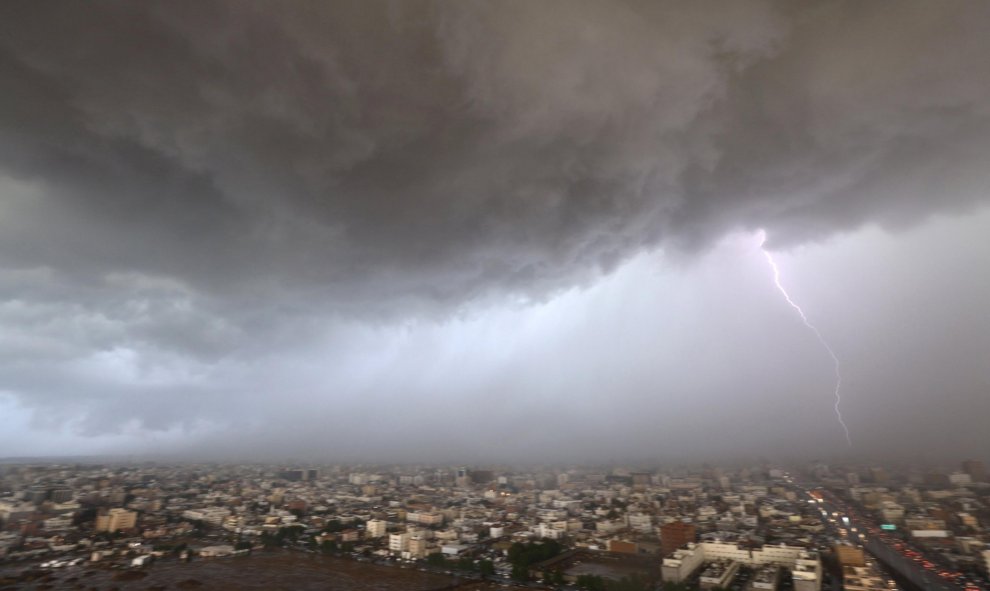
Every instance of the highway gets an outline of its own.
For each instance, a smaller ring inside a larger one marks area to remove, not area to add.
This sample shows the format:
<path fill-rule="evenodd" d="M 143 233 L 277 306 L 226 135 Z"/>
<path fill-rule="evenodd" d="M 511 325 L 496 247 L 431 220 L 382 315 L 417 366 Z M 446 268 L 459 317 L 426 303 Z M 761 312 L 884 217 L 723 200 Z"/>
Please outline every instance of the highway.
<path fill-rule="evenodd" d="M 813 501 L 818 504 L 823 523 L 830 532 L 856 546 L 863 547 L 891 572 L 895 572 L 900 578 L 923 590 L 954 591 L 982 591 L 980 587 L 971 584 L 960 582 L 950 573 L 939 569 L 919 556 L 909 555 L 910 550 L 899 549 L 895 546 L 896 542 L 842 501 L 827 491 L 823 491 L 819 496 L 811 495 L 811 489 L 792 482 L 806 501 Z"/>

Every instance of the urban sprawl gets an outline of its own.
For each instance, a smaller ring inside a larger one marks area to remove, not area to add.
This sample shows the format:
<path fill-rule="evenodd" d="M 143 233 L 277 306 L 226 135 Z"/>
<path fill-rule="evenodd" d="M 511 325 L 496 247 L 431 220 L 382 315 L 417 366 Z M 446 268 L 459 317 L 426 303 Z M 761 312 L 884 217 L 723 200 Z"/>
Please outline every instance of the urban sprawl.
<path fill-rule="evenodd" d="M 675 467 L 670 469 L 610 468 L 260 465 L 117 463 L 86 464 L 12 463 L 0 465 L 0 589 L 58 571 L 97 569 L 127 572 L 154 569 L 157 564 L 207 560 L 245 560 L 264 552 L 304 552 L 450 575 L 453 587 L 480 583 L 547 589 L 631 590 L 680 589 L 774 590 L 989 589 L 987 572 L 990 567 L 990 486 L 983 462 L 970 460 L 948 468 L 826 464 Z"/>

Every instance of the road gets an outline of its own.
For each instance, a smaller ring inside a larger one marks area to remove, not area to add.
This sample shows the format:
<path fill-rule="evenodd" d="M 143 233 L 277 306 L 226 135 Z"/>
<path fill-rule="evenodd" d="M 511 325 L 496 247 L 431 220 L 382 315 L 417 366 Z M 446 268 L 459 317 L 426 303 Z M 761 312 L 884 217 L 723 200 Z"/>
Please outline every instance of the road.
<path fill-rule="evenodd" d="M 923 559 L 912 558 L 890 545 L 890 541 L 876 526 L 828 491 L 824 491 L 817 503 L 820 507 L 821 515 L 826 527 L 854 545 L 864 548 L 887 568 L 920 589 L 944 591 L 979 591 L 979 587 L 957 583 L 954 579 L 939 575 L 939 569 L 932 566 L 927 566 Z M 807 499 L 816 499 L 805 486 L 796 485 Z"/>

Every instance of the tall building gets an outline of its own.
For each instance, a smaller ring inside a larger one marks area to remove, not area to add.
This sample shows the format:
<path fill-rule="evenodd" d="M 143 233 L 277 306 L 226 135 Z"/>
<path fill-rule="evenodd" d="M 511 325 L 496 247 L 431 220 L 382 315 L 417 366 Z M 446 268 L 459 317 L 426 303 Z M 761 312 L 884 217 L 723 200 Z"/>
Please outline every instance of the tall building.
<path fill-rule="evenodd" d="M 366 527 L 366 531 L 369 538 L 380 538 L 386 536 L 387 522 L 383 520 L 375 520 L 368 520 Z"/>
<path fill-rule="evenodd" d="M 696 531 L 694 525 L 685 523 L 681 521 L 677 521 L 660 526 L 660 531 L 662 555 L 667 556 L 671 554 L 679 548 L 685 545 L 696 541 Z"/>
<path fill-rule="evenodd" d="M 390 552 L 396 555 L 409 550 L 409 543 L 410 537 L 408 533 L 393 533 L 389 535 L 389 548 Z"/>
<path fill-rule="evenodd" d="M 967 460 L 962 463 L 962 470 L 971 477 L 972 482 L 988 482 L 986 467 L 983 461 L 976 460 Z"/>

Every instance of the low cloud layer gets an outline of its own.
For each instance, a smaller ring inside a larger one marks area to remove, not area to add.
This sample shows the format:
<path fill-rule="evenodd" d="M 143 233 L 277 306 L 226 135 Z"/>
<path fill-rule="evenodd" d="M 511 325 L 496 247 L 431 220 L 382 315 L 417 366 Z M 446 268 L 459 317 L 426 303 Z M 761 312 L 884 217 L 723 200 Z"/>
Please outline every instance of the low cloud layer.
<path fill-rule="evenodd" d="M 97 418 L 104 402 L 141 407 L 135 429 L 161 433 L 184 426 L 208 431 L 230 405 L 250 409 L 233 424 L 265 417 L 275 386 L 237 368 L 270 364 L 279 376 L 298 376 L 289 399 L 308 405 L 322 375 L 344 386 L 318 398 L 361 415 L 376 402 L 360 393 L 361 375 L 408 375 L 416 366 L 361 353 L 361 343 L 382 348 L 405 323 L 448 323 L 552 304 L 576 286 L 590 289 L 645 253 L 667 253 L 669 265 L 689 267 L 728 234 L 765 228 L 775 249 L 797 247 L 875 224 L 897 233 L 943 213 L 966 215 L 985 203 L 990 170 L 990 78 L 983 76 L 990 8 L 978 3 L 944 3 L 778 2 L 691 3 L 585 2 L 274 4 L 246 2 L 90 3 L 10 2 L 0 7 L 0 316 L 4 324 L 0 388 L 19 408 L 36 409 L 37 429 L 65 427 L 91 438 L 114 430 Z M 454 392 L 471 407 L 499 376 L 471 374 Z M 313 350 L 343 352 L 330 371 L 312 358 Z M 441 399 L 423 391 L 414 398 L 427 406 Z"/>

